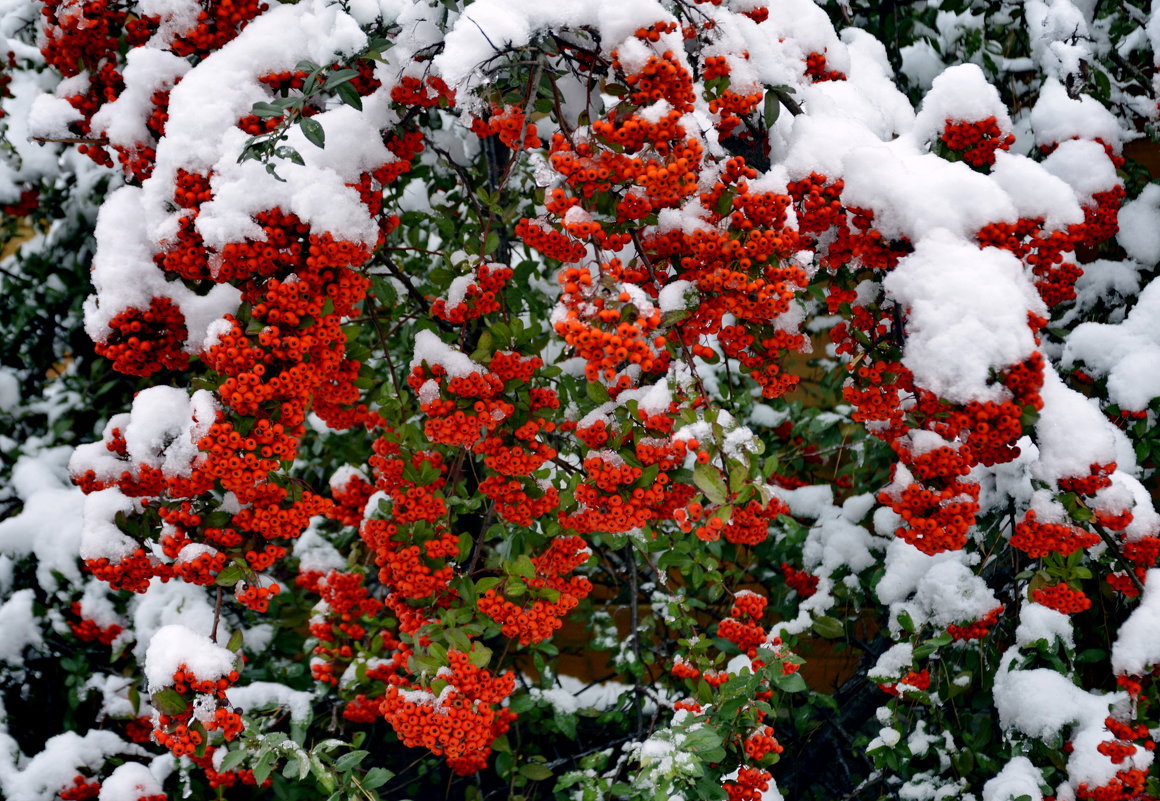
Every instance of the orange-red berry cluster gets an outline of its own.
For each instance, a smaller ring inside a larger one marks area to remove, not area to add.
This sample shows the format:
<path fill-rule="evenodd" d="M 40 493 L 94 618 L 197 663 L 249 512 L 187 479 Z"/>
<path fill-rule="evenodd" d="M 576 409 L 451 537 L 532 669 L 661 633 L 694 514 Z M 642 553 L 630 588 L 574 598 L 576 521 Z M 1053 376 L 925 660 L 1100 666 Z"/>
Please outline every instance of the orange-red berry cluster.
<path fill-rule="evenodd" d="M 981 120 L 971 121 L 957 121 L 947 120 L 940 138 L 943 144 L 951 151 L 960 155 L 964 162 L 976 168 L 988 167 L 994 164 L 996 150 L 1008 150 L 1015 141 L 1015 136 L 1010 133 L 1004 134 L 995 117 L 991 116 Z"/>
<path fill-rule="evenodd" d="M 567 536 L 553 539 L 547 550 L 531 560 L 535 570 L 535 576 L 510 579 L 520 582 L 533 597 L 546 591 L 550 592 L 549 598 L 536 598 L 524 607 L 506 599 L 494 589 L 489 589 L 477 603 L 479 611 L 501 624 L 501 632 L 507 637 L 518 638 L 521 646 L 543 641 L 552 635 L 562 624 L 562 620 L 592 589 L 591 581 L 581 575 L 564 578 L 591 555 L 581 537 Z"/>
<path fill-rule="evenodd" d="M 1082 591 L 1071 588 L 1068 584 L 1060 582 L 1049 587 L 1033 590 L 1031 594 L 1032 600 L 1042 605 L 1068 615 L 1085 611 L 1091 607 L 1091 601 Z"/>
<path fill-rule="evenodd" d="M 499 706 L 515 689 L 515 675 L 511 671 L 498 677 L 471 663 L 469 655 L 457 650 L 450 650 L 447 655 L 448 665 L 439 671 L 431 686 L 410 688 L 400 685 L 389 688 L 381 703 L 382 713 L 404 743 L 411 747 L 423 747 L 446 758 L 451 768 L 459 775 L 468 775 L 483 767 L 490 752 L 492 742 L 509 728 L 516 715 L 509 708 Z"/>
<path fill-rule="evenodd" d="M 207 743 L 208 732 L 216 729 L 221 731 L 227 741 L 237 737 L 244 727 L 239 712 L 226 708 L 226 690 L 239 679 L 238 671 L 232 671 L 226 676 L 214 679 L 201 679 L 185 665 L 181 665 L 173 674 L 171 688 L 181 696 L 191 696 L 186 702 L 186 710 L 179 714 L 160 714 L 152 734 L 154 741 L 171 751 L 176 756 L 193 756 Z M 204 721 L 196 719 L 192 696 L 205 695 L 217 706 L 212 717 Z"/>

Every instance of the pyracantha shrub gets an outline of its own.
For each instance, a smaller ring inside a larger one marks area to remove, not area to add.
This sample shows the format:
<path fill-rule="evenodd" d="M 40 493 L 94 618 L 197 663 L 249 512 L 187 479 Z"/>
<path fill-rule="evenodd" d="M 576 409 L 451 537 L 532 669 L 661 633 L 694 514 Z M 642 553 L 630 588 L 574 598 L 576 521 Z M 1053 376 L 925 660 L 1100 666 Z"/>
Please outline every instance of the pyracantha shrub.
<path fill-rule="evenodd" d="M 51 0 L 0 5 L 0 202 L 3 206 L 0 555 L 0 795 L 13 801 L 274 798 L 853 799 L 1160 799 L 1153 737 L 1160 728 L 1160 517 L 1155 510 L 1160 384 L 1160 194 L 1144 163 L 1157 115 L 1155 72 L 1160 12 L 1128 4 L 918 2 L 895 12 L 889 28 L 859 3 L 784 2 L 651 0 L 427 2 Z"/>

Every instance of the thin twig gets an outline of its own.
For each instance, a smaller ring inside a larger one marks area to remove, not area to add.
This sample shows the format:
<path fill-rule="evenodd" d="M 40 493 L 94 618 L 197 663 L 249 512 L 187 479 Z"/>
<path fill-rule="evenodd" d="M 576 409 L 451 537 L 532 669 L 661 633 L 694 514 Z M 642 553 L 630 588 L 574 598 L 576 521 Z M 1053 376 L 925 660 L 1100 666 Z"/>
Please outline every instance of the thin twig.
<path fill-rule="evenodd" d="M 421 305 L 425 310 L 429 311 L 431 305 L 426 297 L 417 289 L 412 281 L 392 259 L 380 251 L 380 255 L 382 262 L 388 269 L 392 276 L 399 280 L 405 287 L 409 296 Z M 429 315 L 429 319 L 433 320 L 443 331 L 452 332 L 456 329 L 448 322 L 434 315 Z"/>
<path fill-rule="evenodd" d="M 223 600 L 223 588 L 219 586 L 216 589 L 216 597 L 213 623 L 211 631 L 211 640 L 217 644 L 219 623 L 220 619 Z"/>
<path fill-rule="evenodd" d="M 639 616 L 637 574 L 635 556 L 632 544 L 627 544 L 624 551 L 626 563 L 629 572 L 630 588 L 630 621 L 632 642 L 637 666 L 642 665 L 639 635 Z M 640 678 L 634 673 L 634 703 L 636 719 L 636 730 L 637 736 L 642 732 L 644 723 L 643 719 L 642 690 Z"/>
<path fill-rule="evenodd" d="M 1114 558 L 1118 561 L 1142 596 L 1144 590 L 1144 586 L 1137 574 L 1135 568 L 1124 555 L 1108 531 L 1093 518 L 1089 523 L 1112 553 Z M 1080 504 L 1082 508 L 1087 508 L 1081 499 Z"/>
<path fill-rule="evenodd" d="M 80 137 L 29 137 L 29 140 L 41 144 L 53 143 L 74 144 L 108 145 L 110 141 L 106 138 Z"/>

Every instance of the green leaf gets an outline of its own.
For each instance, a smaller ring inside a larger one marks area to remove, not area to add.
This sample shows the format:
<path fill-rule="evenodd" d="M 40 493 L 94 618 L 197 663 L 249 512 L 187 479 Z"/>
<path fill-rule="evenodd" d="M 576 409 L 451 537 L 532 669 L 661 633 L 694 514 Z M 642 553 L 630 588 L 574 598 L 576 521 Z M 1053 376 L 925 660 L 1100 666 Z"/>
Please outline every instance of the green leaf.
<path fill-rule="evenodd" d="M 472 645 L 469 655 L 469 662 L 476 667 L 487 667 L 493 655 L 493 653 L 491 649 L 477 642 Z"/>
<path fill-rule="evenodd" d="M 253 769 L 254 777 L 257 785 L 262 785 L 269 776 L 273 768 L 272 762 L 274 758 L 272 753 L 268 752 L 263 754 Z"/>
<path fill-rule="evenodd" d="M 376 767 L 369 770 L 361 781 L 362 786 L 367 789 L 375 789 L 387 783 L 395 774 L 391 771 L 382 767 Z"/>
<path fill-rule="evenodd" d="M 365 750 L 356 750 L 343 755 L 334 761 L 334 766 L 336 770 L 343 773 L 348 772 L 360 764 L 370 753 Z"/>
<path fill-rule="evenodd" d="M 715 206 L 715 210 L 718 215 L 723 217 L 731 211 L 733 203 L 733 193 L 729 191 L 725 191 L 720 196 Z"/>
<path fill-rule="evenodd" d="M 325 133 L 321 124 L 312 118 L 304 117 L 299 120 L 299 125 L 306 139 L 321 149 L 325 147 Z"/>
<path fill-rule="evenodd" d="M 305 162 L 301 155 L 295 148 L 288 146 L 280 146 L 274 149 L 274 155 L 279 158 L 286 159 L 300 166 L 304 166 Z"/>
<path fill-rule="evenodd" d="M 806 683 L 803 678 L 798 672 L 778 675 L 772 679 L 774 685 L 783 692 L 794 693 L 805 691 L 807 687 Z"/>
<path fill-rule="evenodd" d="M 520 766 L 519 771 L 522 775 L 533 781 L 541 781 L 546 780 L 552 777 L 552 772 L 546 765 L 532 762 Z"/>
<path fill-rule="evenodd" d="M 277 104 L 265 102 L 256 102 L 251 109 L 251 114 L 260 118 L 275 118 L 282 117 L 286 110 L 284 106 Z"/>
<path fill-rule="evenodd" d="M 243 763 L 248 755 L 248 752 L 243 749 L 237 749 L 228 752 L 222 761 L 219 771 L 223 773 L 237 767 Z"/>
<path fill-rule="evenodd" d="M 773 127 L 779 117 L 781 108 L 781 104 L 777 93 L 768 87 L 766 87 L 766 91 L 763 111 L 765 127 L 768 129 Z"/>
<path fill-rule="evenodd" d="M 171 716 L 181 715 L 188 710 L 189 706 L 185 698 L 174 689 L 170 687 L 159 690 L 152 694 L 151 699 L 152 704 L 160 713 Z"/>
<path fill-rule="evenodd" d="M 234 652 L 238 651 L 243 647 L 244 641 L 244 636 L 241 629 L 236 629 L 231 634 L 226 646 L 227 650 Z"/>
<path fill-rule="evenodd" d="M 339 98 L 347 105 L 361 111 L 363 107 L 362 99 L 355 87 L 349 83 L 343 83 L 337 87 L 336 92 Z"/>
<path fill-rule="evenodd" d="M 722 742 L 720 735 L 713 729 L 703 726 L 699 726 L 689 731 L 681 744 L 684 750 L 699 751 L 703 751 L 719 747 Z"/>
<path fill-rule="evenodd" d="M 221 510 L 217 510 L 203 517 L 202 524 L 204 528 L 221 528 L 229 524 L 233 517 L 231 513 Z"/>
<path fill-rule="evenodd" d="M 611 399 L 607 389 L 603 384 L 596 382 L 589 382 L 586 389 L 588 398 L 597 404 L 603 404 L 609 402 Z"/>
<path fill-rule="evenodd" d="M 520 576 L 524 578 L 535 578 L 535 567 L 530 558 L 526 554 L 522 554 L 508 565 L 508 570 L 511 574 Z"/>
<path fill-rule="evenodd" d="M 708 463 L 695 465 L 693 473 L 694 484 L 712 503 L 721 504 L 726 501 L 727 493 L 727 487 L 718 470 Z"/>
<path fill-rule="evenodd" d="M 236 563 L 230 563 L 217 576 L 215 582 L 218 586 L 232 586 L 244 578 L 244 570 Z"/>
<path fill-rule="evenodd" d="M 840 621 L 830 616 L 821 616 L 814 619 L 812 628 L 822 637 L 828 639 L 835 639 L 844 636 L 844 627 Z"/>
<path fill-rule="evenodd" d="M 358 70 L 347 68 L 332 72 L 327 78 L 323 86 L 323 90 L 330 90 L 353 79 L 359 75 Z"/>
<path fill-rule="evenodd" d="M 471 646 L 471 642 L 466 633 L 461 629 L 448 629 L 445 633 L 445 637 L 449 645 L 459 651 L 464 653 L 468 653 Z"/>

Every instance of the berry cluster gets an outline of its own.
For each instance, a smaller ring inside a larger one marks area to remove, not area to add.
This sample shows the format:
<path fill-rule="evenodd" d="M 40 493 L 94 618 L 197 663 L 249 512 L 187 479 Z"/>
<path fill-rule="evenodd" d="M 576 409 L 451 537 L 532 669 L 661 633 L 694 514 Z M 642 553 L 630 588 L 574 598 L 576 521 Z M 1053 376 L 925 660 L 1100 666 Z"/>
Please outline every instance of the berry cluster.
<path fill-rule="evenodd" d="M 995 150 L 1008 150 L 1015 141 L 1014 134 L 1002 131 L 994 115 L 984 119 L 975 121 L 947 121 L 940 138 L 947 149 L 961 157 L 963 161 L 975 168 L 989 167 L 995 163 Z"/>
<path fill-rule="evenodd" d="M 225 740 L 234 740 L 244 728 L 239 711 L 225 707 L 227 688 L 238 681 L 239 673 L 235 670 L 222 677 L 199 678 L 195 672 L 183 664 L 174 672 L 170 688 L 162 692 L 171 691 L 181 697 L 180 705 L 185 711 L 159 714 L 152 734 L 154 741 L 166 748 L 176 757 L 191 756 L 202 751 L 208 740 L 210 730 L 220 730 Z M 199 711 L 205 707 L 215 708 L 211 716 Z M 204 697 L 206 703 L 198 703 L 198 696 Z"/>
<path fill-rule="evenodd" d="M 391 686 L 381 702 L 383 715 L 406 746 L 426 748 L 435 754 L 444 756 L 456 774 L 465 775 L 475 772 L 485 764 L 492 742 L 509 728 L 516 715 L 512 711 L 498 705 L 514 691 L 516 677 L 512 671 L 498 677 L 471 662 L 470 654 L 451 649 L 447 655 L 447 664 L 429 687 Z"/>

